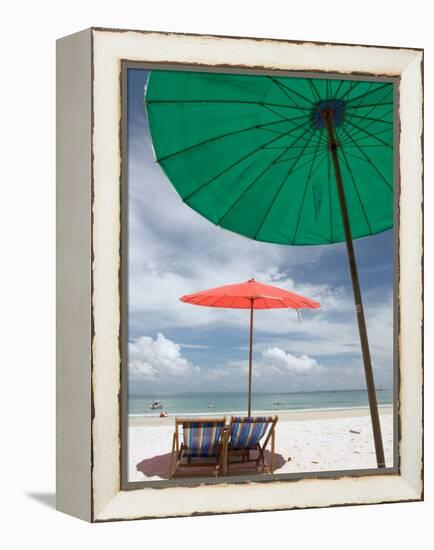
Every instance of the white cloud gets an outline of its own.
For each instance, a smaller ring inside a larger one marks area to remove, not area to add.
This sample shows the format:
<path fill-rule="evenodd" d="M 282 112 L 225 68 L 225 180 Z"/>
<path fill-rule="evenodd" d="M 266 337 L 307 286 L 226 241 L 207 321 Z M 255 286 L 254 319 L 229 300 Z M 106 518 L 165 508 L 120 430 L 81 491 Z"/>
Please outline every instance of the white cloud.
<path fill-rule="evenodd" d="M 147 336 L 143 336 L 134 341 L 129 343 L 129 372 L 131 380 L 151 381 L 162 380 L 175 380 L 180 377 L 183 378 L 189 377 L 194 374 L 199 374 L 200 370 L 198 367 L 193 365 L 180 354 L 181 346 L 166 338 L 163 334 L 159 333 L 156 339 Z"/>
<path fill-rule="evenodd" d="M 286 352 L 279 348 L 275 347 L 273 348 L 269 348 L 262 352 L 262 356 L 266 363 L 266 366 L 271 366 L 278 370 L 283 374 L 305 374 L 315 372 L 317 372 L 320 368 L 316 360 L 306 355 L 296 356 Z"/>
<path fill-rule="evenodd" d="M 209 349 L 212 347 L 208 345 L 194 344 L 181 343 L 179 344 L 181 348 L 190 349 Z"/>

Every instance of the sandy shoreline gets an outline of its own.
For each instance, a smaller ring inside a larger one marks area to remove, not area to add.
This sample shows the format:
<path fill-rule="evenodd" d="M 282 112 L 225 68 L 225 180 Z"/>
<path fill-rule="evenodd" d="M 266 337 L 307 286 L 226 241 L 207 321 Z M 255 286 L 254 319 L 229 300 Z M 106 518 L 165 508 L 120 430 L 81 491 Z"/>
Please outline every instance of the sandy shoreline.
<path fill-rule="evenodd" d="M 369 408 L 353 408 L 351 409 L 334 409 L 302 411 L 278 411 L 279 420 L 276 426 L 276 438 L 275 473 L 292 473 L 345 470 L 376 468 L 376 462 Z M 148 416 L 134 416 L 130 419 L 129 430 L 128 477 L 130 481 L 154 481 L 168 479 L 174 423 L 174 416 L 163 418 Z M 393 466 L 393 409 L 391 405 L 380 406 L 380 418 L 387 467 Z M 253 470 L 235 473 L 257 473 Z M 208 475 L 207 470 L 196 474 Z M 225 416 L 229 420 L 230 414 Z"/>
<path fill-rule="evenodd" d="M 279 418 L 279 422 L 292 421 L 318 420 L 365 416 L 369 415 L 369 407 L 352 407 L 350 408 L 336 408 L 320 409 L 273 411 L 254 411 L 255 415 L 277 415 Z M 161 418 L 157 415 L 129 415 L 128 422 L 130 427 L 151 426 L 174 426 L 174 417 L 185 417 L 192 418 L 201 416 L 208 417 L 226 417 L 229 422 L 232 413 L 222 413 L 217 412 L 200 415 L 198 414 L 191 415 L 187 414 L 173 415 L 163 418 Z M 393 405 L 379 405 L 379 411 L 381 415 L 388 414 L 392 414 L 393 409 Z"/>

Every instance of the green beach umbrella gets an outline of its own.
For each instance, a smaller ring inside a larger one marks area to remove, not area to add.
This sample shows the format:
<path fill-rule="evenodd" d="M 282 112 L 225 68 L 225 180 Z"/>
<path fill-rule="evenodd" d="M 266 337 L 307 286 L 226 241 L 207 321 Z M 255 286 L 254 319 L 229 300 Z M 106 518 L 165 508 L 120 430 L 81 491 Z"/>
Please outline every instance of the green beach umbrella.
<path fill-rule="evenodd" d="M 350 266 L 368 393 L 378 467 L 385 466 L 377 403 L 365 321 L 352 240 L 378 233 L 393 227 L 393 146 L 394 126 L 392 81 L 250 75 L 171 71 L 151 71 L 145 97 L 148 118 L 156 159 L 184 202 L 216 225 L 258 241 L 290 245 L 317 245 L 346 242 Z"/>

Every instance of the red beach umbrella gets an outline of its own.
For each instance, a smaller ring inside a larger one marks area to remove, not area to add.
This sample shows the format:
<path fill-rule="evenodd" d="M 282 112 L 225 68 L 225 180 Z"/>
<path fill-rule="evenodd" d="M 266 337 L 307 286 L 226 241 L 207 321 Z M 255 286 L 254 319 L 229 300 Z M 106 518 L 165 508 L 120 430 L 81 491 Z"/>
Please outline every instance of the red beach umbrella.
<path fill-rule="evenodd" d="M 248 408 L 248 415 L 251 416 L 252 363 L 253 323 L 253 315 L 254 309 L 275 309 L 288 308 L 297 309 L 304 308 L 315 309 L 320 307 L 319 303 L 312 300 L 280 288 L 260 283 L 251 278 L 246 282 L 238 284 L 226 285 L 182 296 L 181 301 L 195 305 L 211 307 L 242 309 L 250 309 L 250 337 L 249 360 L 249 385 Z"/>

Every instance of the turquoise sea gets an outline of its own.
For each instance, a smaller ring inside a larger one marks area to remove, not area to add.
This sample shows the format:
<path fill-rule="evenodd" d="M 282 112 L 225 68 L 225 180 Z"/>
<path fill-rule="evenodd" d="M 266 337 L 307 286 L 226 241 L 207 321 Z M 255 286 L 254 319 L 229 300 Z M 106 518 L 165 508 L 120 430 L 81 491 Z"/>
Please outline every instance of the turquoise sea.
<path fill-rule="evenodd" d="M 202 392 L 204 393 L 188 393 L 172 395 L 167 394 L 137 395 L 130 395 L 128 403 L 130 415 L 160 415 L 161 409 L 153 410 L 149 406 L 155 401 L 162 401 L 164 410 L 169 414 L 199 414 L 238 413 L 245 414 L 247 409 L 247 393 Z M 252 407 L 255 414 L 264 411 L 306 410 L 351 408 L 368 407 L 368 399 L 366 390 L 340 390 L 338 391 L 324 391 L 289 393 L 255 393 L 252 398 Z M 393 393 L 391 389 L 377 390 L 378 404 L 393 404 Z"/>

